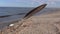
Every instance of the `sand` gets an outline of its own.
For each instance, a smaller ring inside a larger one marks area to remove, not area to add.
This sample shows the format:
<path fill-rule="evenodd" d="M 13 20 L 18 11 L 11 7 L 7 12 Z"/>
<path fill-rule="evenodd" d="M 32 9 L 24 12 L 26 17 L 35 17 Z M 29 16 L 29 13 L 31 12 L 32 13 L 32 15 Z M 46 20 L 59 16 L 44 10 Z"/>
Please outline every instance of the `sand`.
<path fill-rule="evenodd" d="M 21 25 L 21 21 L 20 21 L 16 23 L 14 23 L 15 25 L 11 27 L 8 27 L 4 28 L 1 32 L 0 30 L 0 34 L 60 34 L 60 10 L 59 12 L 46 14 L 43 15 L 33 16 L 28 19 L 26 19 L 26 20 L 22 22 L 22 23 Z M 19 24 L 20 26 L 17 28 L 16 28 Z"/>

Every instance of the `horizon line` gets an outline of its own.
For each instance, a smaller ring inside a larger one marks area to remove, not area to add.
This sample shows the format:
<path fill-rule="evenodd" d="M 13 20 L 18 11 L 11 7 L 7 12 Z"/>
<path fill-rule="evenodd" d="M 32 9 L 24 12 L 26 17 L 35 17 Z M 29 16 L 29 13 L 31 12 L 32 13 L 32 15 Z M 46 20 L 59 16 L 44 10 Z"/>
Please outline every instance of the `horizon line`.
<path fill-rule="evenodd" d="M 60 7 L 45 7 L 48 8 L 60 8 Z M 8 6 L 0 6 L 1 7 L 8 7 Z M 10 6 L 9 7 L 13 7 L 14 6 Z M 34 8 L 36 7 L 32 7 L 30 8 Z M 23 8 L 23 7 L 22 6 L 22 8 Z"/>

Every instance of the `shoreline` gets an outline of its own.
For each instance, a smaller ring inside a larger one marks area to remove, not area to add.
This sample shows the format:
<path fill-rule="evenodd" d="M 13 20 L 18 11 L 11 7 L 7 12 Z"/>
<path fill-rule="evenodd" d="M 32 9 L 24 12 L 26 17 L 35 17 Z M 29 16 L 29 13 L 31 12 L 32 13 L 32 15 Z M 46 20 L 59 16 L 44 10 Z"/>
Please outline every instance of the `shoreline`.
<path fill-rule="evenodd" d="M 19 21 L 16 23 L 17 22 L 13 23 L 16 25 L 12 27 L 8 27 L 8 29 L 6 28 L 7 29 L 3 29 L 3 33 L 7 33 L 10 34 L 14 33 L 19 34 L 31 34 L 29 33 L 34 34 L 43 34 L 41 33 L 46 34 L 56 34 L 57 33 L 58 34 L 60 31 L 60 12 L 56 12 L 58 13 L 45 14 L 43 15 L 33 16 L 31 17 L 25 21 L 24 21 L 22 25 L 21 24 L 17 30 L 16 27 L 18 25 L 19 25 L 21 21 Z M 12 22 L 11 21 L 11 23 L 12 23 Z M 18 22 L 19 22 L 19 23 L 18 24 Z M 16 30 L 15 31 L 15 29 L 16 29 Z"/>

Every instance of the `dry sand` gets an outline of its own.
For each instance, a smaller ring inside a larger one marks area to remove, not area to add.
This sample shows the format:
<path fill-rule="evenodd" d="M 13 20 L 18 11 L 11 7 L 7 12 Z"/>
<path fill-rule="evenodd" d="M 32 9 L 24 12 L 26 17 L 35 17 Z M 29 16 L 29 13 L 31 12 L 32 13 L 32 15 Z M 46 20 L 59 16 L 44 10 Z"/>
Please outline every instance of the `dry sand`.
<path fill-rule="evenodd" d="M 20 23 L 22 21 L 19 21 L 19 23 L 16 23 L 15 22 L 15 26 L 2 29 L 4 30 L 0 32 L 0 34 L 60 34 L 60 12 L 56 12 L 56 13 L 45 14 L 43 15 L 33 16 L 30 18 L 24 21 L 22 25 Z M 16 28 L 19 24 L 20 24 L 19 29 L 18 27 L 16 30 Z M 9 28 L 9 29 L 8 30 L 8 28 Z"/>

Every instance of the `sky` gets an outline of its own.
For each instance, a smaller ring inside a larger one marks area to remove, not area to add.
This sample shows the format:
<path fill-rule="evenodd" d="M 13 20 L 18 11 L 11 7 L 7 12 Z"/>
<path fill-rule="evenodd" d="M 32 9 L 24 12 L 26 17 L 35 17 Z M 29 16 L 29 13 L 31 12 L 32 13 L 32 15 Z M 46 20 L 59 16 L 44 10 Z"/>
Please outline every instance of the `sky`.
<path fill-rule="evenodd" d="M 0 7 L 36 7 L 42 4 L 46 3 L 47 5 L 47 7 L 60 7 L 60 0 L 0 0 Z"/>

